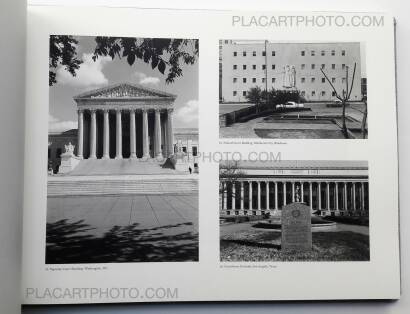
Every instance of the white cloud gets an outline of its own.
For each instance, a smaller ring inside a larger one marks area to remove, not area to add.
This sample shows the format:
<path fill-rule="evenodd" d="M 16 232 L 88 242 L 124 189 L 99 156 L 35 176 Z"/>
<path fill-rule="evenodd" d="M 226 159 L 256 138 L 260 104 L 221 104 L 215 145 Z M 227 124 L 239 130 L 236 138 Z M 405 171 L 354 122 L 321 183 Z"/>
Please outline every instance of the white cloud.
<path fill-rule="evenodd" d="M 199 104 L 198 100 L 190 100 L 181 107 L 176 110 L 175 117 L 176 125 L 179 127 L 193 127 L 197 128 L 198 126 L 198 112 Z"/>
<path fill-rule="evenodd" d="M 82 56 L 83 63 L 81 64 L 79 69 L 75 77 L 70 74 L 64 67 L 59 67 L 57 71 L 57 82 L 60 84 L 65 84 L 70 85 L 76 87 L 95 87 L 108 84 L 108 80 L 102 71 L 104 67 L 107 63 L 113 60 L 109 57 L 100 57 L 94 61 L 93 61 L 91 53 L 84 53 Z"/>
<path fill-rule="evenodd" d="M 160 79 L 156 77 L 147 77 L 143 79 L 140 82 L 140 84 L 144 85 L 145 84 L 158 85 L 160 81 Z"/>
<path fill-rule="evenodd" d="M 72 129 L 77 129 L 78 127 L 78 122 L 69 120 L 65 121 L 59 119 L 51 115 L 49 115 L 49 127 L 48 125 L 49 132 L 63 132 Z"/>
<path fill-rule="evenodd" d="M 134 75 L 137 79 L 139 84 L 144 85 L 157 85 L 160 83 L 160 79 L 158 77 L 154 77 L 148 76 L 144 73 L 140 72 L 135 72 Z"/>

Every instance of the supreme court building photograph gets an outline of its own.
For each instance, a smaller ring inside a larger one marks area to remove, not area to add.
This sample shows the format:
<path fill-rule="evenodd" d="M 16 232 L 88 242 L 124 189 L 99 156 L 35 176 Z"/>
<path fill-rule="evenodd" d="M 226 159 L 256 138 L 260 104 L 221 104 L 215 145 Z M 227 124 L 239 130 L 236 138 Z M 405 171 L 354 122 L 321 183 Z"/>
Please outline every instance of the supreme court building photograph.
<path fill-rule="evenodd" d="M 368 162 L 359 160 L 279 160 L 275 161 L 225 161 L 220 163 L 219 202 L 220 224 L 220 261 L 365 261 L 370 259 L 369 242 L 369 216 L 372 212 L 369 208 L 369 197 Z M 287 239 L 295 241 L 293 250 L 286 250 Z M 303 210 L 307 216 L 305 222 L 297 220 Z M 297 226 L 294 233 L 288 233 L 289 226 Z M 299 242 L 307 241 L 307 245 L 301 246 Z M 291 219 L 286 215 L 291 208 Z M 288 238 L 284 237 L 286 231 Z"/>
<path fill-rule="evenodd" d="M 199 44 L 197 39 L 153 38 L 54 35 L 50 37 L 49 78 L 49 117 L 47 181 L 47 226 L 45 259 L 47 264 L 131 262 L 179 262 L 198 261 L 198 153 L 199 149 L 198 118 L 198 70 Z"/>

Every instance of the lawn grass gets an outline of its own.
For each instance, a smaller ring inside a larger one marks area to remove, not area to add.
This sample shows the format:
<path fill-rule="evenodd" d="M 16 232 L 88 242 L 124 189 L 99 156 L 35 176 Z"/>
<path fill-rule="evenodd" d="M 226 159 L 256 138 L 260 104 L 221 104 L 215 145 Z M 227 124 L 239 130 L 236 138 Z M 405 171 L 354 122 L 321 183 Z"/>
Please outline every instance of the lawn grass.
<path fill-rule="evenodd" d="M 369 226 L 369 217 L 365 216 L 329 216 L 324 219 L 331 221 L 345 224 L 354 225 Z"/>
<path fill-rule="evenodd" d="M 369 242 L 369 236 L 348 231 L 334 232 L 316 232 L 312 233 L 312 251 L 308 252 L 285 252 L 281 251 L 281 233 L 250 230 L 236 233 L 232 235 L 223 236 L 220 241 L 220 255 L 221 261 L 241 262 L 254 261 L 370 261 Z"/>

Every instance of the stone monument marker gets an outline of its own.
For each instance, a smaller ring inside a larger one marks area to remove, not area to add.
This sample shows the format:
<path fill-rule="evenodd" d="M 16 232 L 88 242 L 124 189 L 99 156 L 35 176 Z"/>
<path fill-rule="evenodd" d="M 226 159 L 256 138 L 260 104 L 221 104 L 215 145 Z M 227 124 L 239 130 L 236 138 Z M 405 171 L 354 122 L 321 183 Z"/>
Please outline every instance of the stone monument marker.
<path fill-rule="evenodd" d="M 282 250 L 289 251 L 293 250 L 296 251 L 310 251 L 312 247 L 311 214 L 310 207 L 302 203 L 296 202 L 283 207 L 281 219 L 282 223 L 282 239 L 281 246 Z"/>

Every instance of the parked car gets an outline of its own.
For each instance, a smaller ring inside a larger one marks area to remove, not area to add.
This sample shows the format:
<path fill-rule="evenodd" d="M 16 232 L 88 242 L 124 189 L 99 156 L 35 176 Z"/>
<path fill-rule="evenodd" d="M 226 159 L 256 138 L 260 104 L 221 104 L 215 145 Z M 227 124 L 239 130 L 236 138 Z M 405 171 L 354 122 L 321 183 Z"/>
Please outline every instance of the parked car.
<path fill-rule="evenodd" d="M 276 105 L 276 109 L 293 108 L 304 108 L 304 104 L 302 103 L 298 103 L 291 101 L 289 101 L 284 104 L 280 104 Z"/>
<path fill-rule="evenodd" d="M 276 107 L 274 108 L 279 109 L 283 109 L 284 107 L 284 105 L 282 104 L 276 104 Z"/>

